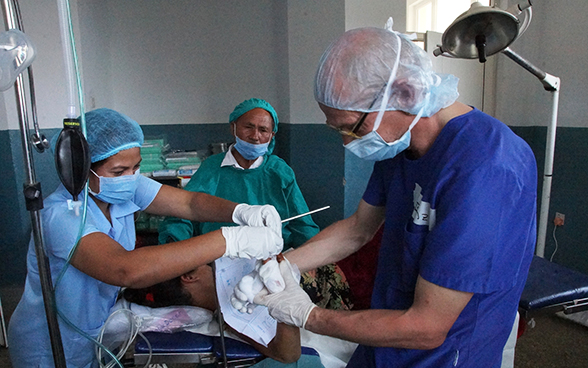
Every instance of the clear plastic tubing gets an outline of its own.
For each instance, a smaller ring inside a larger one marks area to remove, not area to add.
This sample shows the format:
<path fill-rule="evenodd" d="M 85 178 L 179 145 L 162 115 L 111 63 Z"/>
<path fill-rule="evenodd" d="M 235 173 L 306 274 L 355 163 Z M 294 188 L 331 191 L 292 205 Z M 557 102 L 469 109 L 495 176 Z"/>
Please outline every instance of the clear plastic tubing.
<path fill-rule="evenodd" d="M 73 61 L 73 53 L 72 38 L 70 34 L 71 31 L 69 19 L 69 9 L 68 0 L 58 0 L 58 5 L 60 29 L 64 59 L 67 84 L 67 89 L 68 107 L 67 118 L 77 118 L 78 114 L 76 110 L 76 95 L 75 72 Z"/>

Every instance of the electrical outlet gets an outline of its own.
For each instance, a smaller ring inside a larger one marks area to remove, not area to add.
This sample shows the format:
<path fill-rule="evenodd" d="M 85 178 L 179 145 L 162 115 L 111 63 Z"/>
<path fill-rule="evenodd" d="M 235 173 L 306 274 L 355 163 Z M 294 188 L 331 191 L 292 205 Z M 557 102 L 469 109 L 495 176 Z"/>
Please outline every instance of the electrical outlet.
<path fill-rule="evenodd" d="M 554 221 L 555 226 L 563 226 L 564 224 L 565 219 L 565 215 L 561 213 L 557 212 L 556 212 L 555 216 Z"/>

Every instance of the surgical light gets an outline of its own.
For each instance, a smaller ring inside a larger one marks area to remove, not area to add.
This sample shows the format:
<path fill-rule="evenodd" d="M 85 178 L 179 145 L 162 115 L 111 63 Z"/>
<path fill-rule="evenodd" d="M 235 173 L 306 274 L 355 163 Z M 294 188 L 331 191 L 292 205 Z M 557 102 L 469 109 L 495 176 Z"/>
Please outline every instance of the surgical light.
<path fill-rule="evenodd" d="M 436 56 L 443 56 L 466 59 L 478 59 L 481 63 L 485 62 L 487 57 L 501 52 L 539 79 L 545 90 L 552 93 L 552 111 L 547 133 L 542 195 L 539 219 L 536 252 L 539 257 L 544 257 L 545 243 L 549 210 L 557 120 L 557 114 L 559 98 L 560 79 L 541 70 L 514 52 L 509 47 L 527 28 L 531 19 L 531 0 L 525 0 L 515 4 L 507 10 L 482 5 L 478 2 L 473 3 L 469 10 L 457 17 L 442 35 L 442 44 L 432 53 Z M 520 14 L 524 14 L 523 21 L 519 21 Z"/>

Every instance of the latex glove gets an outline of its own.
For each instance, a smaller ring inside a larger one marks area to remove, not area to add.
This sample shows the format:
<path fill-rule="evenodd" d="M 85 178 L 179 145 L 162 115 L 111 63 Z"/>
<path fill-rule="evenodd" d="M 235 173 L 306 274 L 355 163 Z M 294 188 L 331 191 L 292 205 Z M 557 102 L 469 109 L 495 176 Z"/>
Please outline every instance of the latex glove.
<path fill-rule="evenodd" d="M 279 263 L 280 271 L 285 283 L 285 289 L 278 293 L 270 294 L 265 287 L 254 299 L 254 303 L 261 305 L 265 305 L 268 309 L 270 315 L 279 322 L 296 326 L 303 329 L 312 310 L 316 306 L 307 294 L 303 290 L 293 275 L 294 270 L 291 264 L 285 258 L 284 261 Z"/>
<path fill-rule="evenodd" d="M 277 293 L 283 291 L 285 288 L 285 283 L 280 271 L 279 264 L 276 258 L 274 257 L 266 261 L 263 261 L 261 265 L 258 270 L 258 274 L 264 286 L 268 289 L 269 293 Z M 252 302 L 255 295 L 261 291 L 261 289 L 252 295 L 250 302 Z"/>
<path fill-rule="evenodd" d="M 249 259 L 253 258 L 260 259 L 266 259 L 281 252 L 283 245 L 283 241 L 281 234 L 277 234 L 273 229 L 266 227 L 256 227 L 241 226 L 237 227 L 222 227 L 221 230 L 226 242 L 226 249 L 224 256 L 232 258 L 244 258 Z"/>
<path fill-rule="evenodd" d="M 233 221 L 237 224 L 243 226 L 269 227 L 275 230 L 281 238 L 282 234 L 282 225 L 280 216 L 275 208 L 270 205 L 250 205 L 242 203 L 237 205 L 234 210 L 232 216 Z"/>

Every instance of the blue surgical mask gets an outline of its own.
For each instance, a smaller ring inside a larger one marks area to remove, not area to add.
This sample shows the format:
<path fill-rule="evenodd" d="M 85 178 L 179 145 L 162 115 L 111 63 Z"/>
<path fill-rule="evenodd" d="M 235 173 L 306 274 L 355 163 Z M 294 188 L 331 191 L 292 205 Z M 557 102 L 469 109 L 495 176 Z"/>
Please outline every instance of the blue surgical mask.
<path fill-rule="evenodd" d="M 266 143 L 259 144 L 255 144 L 249 143 L 239 138 L 236 134 L 236 127 L 235 129 L 235 139 L 236 137 L 235 149 L 247 160 L 253 160 L 261 156 L 265 155 L 268 149 L 269 144 L 271 140 Z"/>
<path fill-rule="evenodd" d="M 390 97 L 390 88 L 393 84 L 398 68 L 401 45 L 401 41 L 398 36 L 398 48 L 396 61 L 391 71 L 388 82 L 385 86 L 384 93 L 378 113 L 372 131 L 360 139 L 356 139 L 343 146 L 360 158 L 372 161 L 379 161 L 395 157 L 399 153 L 409 147 L 411 136 L 410 132 L 412 128 L 420 118 L 423 109 L 417 115 L 411 124 L 407 132 L 398 139 L 389 143 L 384 140 L 376 131 L 380 125 Z"/>
<path fill-rule="evenodd" d="M 360 158 L 371 161 L 380 161 L 392 158 L 409 147 L 411 135 L 409 130 L 402 137 L 395 141 L 390 143 L 386 142 L 376 131 L 373 131 L 360 139 L 356 139 L 350 142 L 346 145 L 344 147 Z"/>
<path fill-rule="evenodd" d="M 89 189 L 89 192 L 101 201 L 112 204 L 121 204 L 131 200 L 135 195 L 138 181 L 138 177 L 141 171 L 137 170 L 133 175 L 126 175 L 115 177 L 104 177 L 97 175 L 92 169 L 91 171 L 99 180 L 100 192 L 96 193 Z"/>
<path fill-rule="evenodd" d="M 380 161 L 392 158 L 409 147 L 411 138 L 411 130 L 421 117 L 422 109 L 417 115 L 416 115 L 408 129 L 399 139 L 389 143 L 384 140 L 376 131 L 377 127 L 374 125 L 374 130 L 359 139 L 356 139 L 343 146 L 360 158 L 372 161 Z"/>

